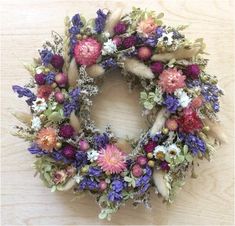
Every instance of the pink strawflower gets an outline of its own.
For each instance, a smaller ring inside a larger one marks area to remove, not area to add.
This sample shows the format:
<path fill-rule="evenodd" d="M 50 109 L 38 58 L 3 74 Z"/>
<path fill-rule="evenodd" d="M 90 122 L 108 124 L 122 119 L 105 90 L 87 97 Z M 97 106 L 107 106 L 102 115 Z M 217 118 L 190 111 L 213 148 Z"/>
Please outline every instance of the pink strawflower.
<path fill-rule="evenodd" d="M 105 149 L 103 148 L 100 150 L 98 159 L 97 160 L 98 164 L 102 169 L 104 172 L 112 174 L 119 173 L 120 173 L 126 169 L 125 159 L 126 155 L 126 154 L 113 145 L 107 145 Z"/>
<path fill-rule="evenodd" d="M 137 27 L 137 32 L 143 36 L 144 37 L 148 37 L 150 36 L 156 31 L 157 25 L 152 17 L 151 17 L 147 18 L 147 19 L 140 22 Z"/>
<path fill-rule="evenodd" d="M 171 94 L 176 90 L 185 86 L 185 80 L 186 76 L 184 76 L 180 70 L 178 72 L 176 68 L 170 68 L 166 70 L 165 70 L 160 74 L 159 79 L 159 85 L 162 87 L 163 91 L 167 92 L 167 93 Z"/>
<path fill-rule="evenodd" d="M 102 46 L 101 45 L 96 39 L 92 38 L 87 38 L 77 42 L 79 43 L 75 46 L 74 53 L 75 59 L 78 64 L 89 66 L 96 63 L 96 61 L 100 55 Z"/>

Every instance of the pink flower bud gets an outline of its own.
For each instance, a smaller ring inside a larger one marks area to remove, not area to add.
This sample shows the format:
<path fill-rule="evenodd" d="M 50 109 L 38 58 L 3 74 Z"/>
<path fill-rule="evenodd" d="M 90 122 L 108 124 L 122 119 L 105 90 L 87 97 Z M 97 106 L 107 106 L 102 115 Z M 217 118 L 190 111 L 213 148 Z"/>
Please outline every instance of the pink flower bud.
<path fill-rule="evenodd" d="M 55 76 L 55 80 L 58 86 L 61 87 L 65 87 L 67 85 L 68 81 L 68 76 L 67 75 L 63 73 L 60 73 Z"/>
<path fill-rule="evenodd" d="M 80 140 L 79 142 L 79 146 L 81 151 L 86 151 L 90 148 L 89 143 L 85 140 Z"/>
<path fill-rule="evenodd" d="M 55 92 L 55 99 L 58 103 L 62 104 L 64 101 L 64 94 L 61 92 Z"/>
<path fill-rule="evenodd" d="M 141 166 L 145 166 L 146 165 L 148 160 L 147 159 L 145 156 L 138 156 L 136 162 Z"/>
<path fill-rule="evenodd" d="M 174 119 L 167 119 L 166 124 L 165 122 L 166 128 L 167 128 L 172 131 L 174 131 L 178 128 L 178 124 L 176 120 Z"/>
<path fill-rule="evenodd" d="M 144 60 L 148 60 L 152 55 L 152 50 L 148 47 L 142 47 L 138 49 L 138 55 L 139 59 Z"/>
<path fill-rule="evenodd" d="M 143 174 L 143 170 L 140 165 L 136 164 L 132 167 L 132 172 L 133 176 L 138 177 L 142 176 Z"/>
<path fill-rule="evenodd" d="M 100 181 L 99 184 L 99 188 L 102 192 L 103 191 L 107 188 L 107 183 L 104 181 Z"/>

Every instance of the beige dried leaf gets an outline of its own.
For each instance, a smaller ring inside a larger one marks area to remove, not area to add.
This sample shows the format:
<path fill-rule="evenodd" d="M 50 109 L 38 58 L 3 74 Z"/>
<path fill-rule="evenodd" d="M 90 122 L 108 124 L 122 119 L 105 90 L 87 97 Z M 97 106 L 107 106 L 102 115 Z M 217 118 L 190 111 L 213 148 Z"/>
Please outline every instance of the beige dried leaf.
<path fill-rule="evenodd" d="M 93 78 L 100 76 L 105 73 L 105 71 L 102 66 L 98 65 L 99 64 L 95 64 L 91 66 L 86 68 L 86 71 L 89 76 Z"/>
<path fill-rule="evenodd" d="M 28 113 L 22 112 L 15 112 L 13 115 L 21 122 L 27 125 L 28 126 L 32 125 L 31 124 L 32 119 L 32 115 Z"/>
<path fill-rule="evenodd" d="M 108 32 L 110 35 L 111 36 L 115 35 L 114 34 L 114 26 L 119 22 L 122 15 L 123 8 L 122 10 L 122 8 L 118 8 L 120 9 L 117 9 L 109 15 L 106 21 L 106 26 L 105 24 L 104 32 Z"/>
<path fill-rule="evenodd" d="M 162 108 L 157 114 L 155 121 L 151 129 L 150 130 L 150 134 L 153 136 L 154 135 L 164 127 L 165 123 L 165 122 L 169 116 L 170 115 L 168 111 L 167 112 L 166 108 Z"/>
<path fill-rule="evenodd" d="M 70 63 L 68 70 L 68 82 L 70 87 L 75 87 L 77 85 L 77 81 L 79 77 L 79 73 L 77 68 L 77 64 L 76 63 L 75 58 L 73 58 Z"/>
<path fill-rule="evenodd" d="M 76 115 L 74 111 L 70 114 L 70 124 L 78 134 L 79 130 L 80 132 L 81 125 L 80 121 Z"/>
<path fill-rule="evenodd" d="M 153 79 L 154 77 L 154 75 L 150 68 L 143 63 L 136 59 L 132 58 L 129 58 L 124 61 L 124 67 L 126 70 L 127 71 L 132 73 L 141 78 L 148 79 Z"/>

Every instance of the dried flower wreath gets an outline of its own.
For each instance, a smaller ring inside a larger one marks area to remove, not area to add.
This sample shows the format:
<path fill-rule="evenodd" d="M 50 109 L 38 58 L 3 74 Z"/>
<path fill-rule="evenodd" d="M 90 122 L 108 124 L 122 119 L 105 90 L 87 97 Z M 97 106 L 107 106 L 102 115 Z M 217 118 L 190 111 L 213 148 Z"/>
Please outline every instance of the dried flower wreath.
<path fill-rule="evenodd" d="M 14 84 L 13 89 L 20 97 L 26 97 L 31 113 L 29 114 L 18 112 L 14 115 L 28 127 L 17 126 L 14 134 L 30 142 L 29 152 L 36 156 L 35 168 L 45 185 L 53 191 L 63 191 L 73 188 L 76 195 L 86 191 L 94 194 L 101 208 L 100 219 L 109 218 L 127 199 L 133 199 L 134 204 L 143 203 L 148 207 L 150 198 L 149 193 L 150 188 L 154 187 L 164 200 L 171 203 L 178 188 L 182 186 L 188 171 L 192 170 L 194 176 L 194 167 L 199 159 L 210 159 L 215 150 L 214 146 L 225 139 L 222 132 L 217 133 L 218 127 L 216 114 L 219 110 L 219 98 L 223 93 L 217 85 L 217 79 L 204 71 L 209 60 L 203 58 L 205 46 L 202 39 L 191 42 L 181 33 L 186 26 L 171 27 L 162 24 L 163 12 L 156 16 L 155 12 L 134 8 L 131 12 L 121 17 L 121 9 L 113 12 L 102 10 L 97 10 L 97 17 L 88 21 L 78 14 L 65 19 L 65 35 L 62 39 L 57 33 L 52 32 L 53 42 L 46 42 L 39 51 L 40 58 L 34 59 L 33 64 L 25 65 L 26 69 L 30 72 L 33 78 L 31 82 L 23 87 Z M 141 134 L 139 140 L 126 140 L 116 137 L 108 126 L 103 132 L 96 128 L 95 123 L 91 120 L 90 113 L 92 102 L 91 98 L 99 92 L 96 78 L 105 77 L 105 72 L 114 68 L 120 68 L 124 79 L 128 82 L 130 89 L 137 87 L 141 88 L 140 97 L 140 102 L 143 106 L 143 112 L 150 122 L 149 129 Z M 36 88 L 34 93 L 28 88 Z M 131 148 L 131 153 L 125 152 Z"/>

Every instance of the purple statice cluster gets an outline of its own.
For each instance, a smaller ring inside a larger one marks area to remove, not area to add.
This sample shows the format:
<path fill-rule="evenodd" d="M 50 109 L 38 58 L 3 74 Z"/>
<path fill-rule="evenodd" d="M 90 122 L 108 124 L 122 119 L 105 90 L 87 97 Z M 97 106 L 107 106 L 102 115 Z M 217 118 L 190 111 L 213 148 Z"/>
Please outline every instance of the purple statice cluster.
<path fill-rule="evenodd" d="M 93 139 L 94 147 L 94 148 L 98 150 L 102 148 L 105 148 L 106 146 L 109 142 L 109 137 L 107 133 L 102 133 L 104 134 L 100 134 L 94 135 Z"/>
<path fill-rule="evenodd" d="M 69 30 L 70 36 L 70 41 L 71 51 L 70 49 L 71 54 L 73 54 L 73 50 L 77 42 L 77 37 L 75 36 L 79 34 L 82 27 L 84 26 L 82 22 L 79 14 L 78 13 L 73 16 L 71 22 L 72 20 L 72 26 Z"/>
<path fill-rule="evenodd" d="M 69 97 L 65 102 L 63 108 L 63 110 L 65 117 L 69 117 L 70 114 L 74 111 L 80 110 L 79 109 L 79 100 L 80 92 L 80 88 L 76 88 L 72 90 L 69 93 Z"/>
<path fill-rule="evenodd" d="M 23 97 L 27 97 L 28 99 L 27 98 L 26 103 L 30 106 L 34 103 L 32 102 L 36 100 L 36 96 L 32 91 L 27 88 L 22 87 L 17 85 L 13 85 L 12 87 L 13 91 L 17 93 L 19 98 Z"/>
<path fill-rule="evenodd" d="M 50 84 L 49 85 L 53 83 L 55 80 L 55 76 L 57 75 L 53 72 L 49 72 L 46 76 L 45 78 L 46 84 Z"/>
<path fill-rule="evenodd" d="M 53 55 L 53 54 L 50 50 L 46 49 L 41 49 L 43 50 L 39 50 L 39 53 L 43 64 L 46 66 L 51 63 L 51 62 Z"/>
<path fill-rule="evenodd" d="M 88 174 L 89 176 L 98 177 L 102 174 L 102 169 L 99 167 L 95 167 L 91 166 L 93 167 L 89 167 Z"/>
<path fill-rule="evenodd" d="M 148 166 L 146 166 L 145 171 L 145 173 L 140 177 L 136 180 L 136 188 L 138 188 L 138 193 L 141 194 L 145 193 L 151 185 L 152 169 Z"/>
<path fill-rule="evenodd" d="M 126 187 L 126 183 L 124 182 L 122 178 L 114 178 L 114 179 L 111 184 L 110 186 L 111 190 L 109 191 L 108 196 L 109 201 L 114 202 L 119 202 L 123 199 L 122 192 L 125 187 Z"/>
<path fill-rule="evenodd" d="M 180 105 L 180 104 L 177 98 L 173 96 L 169 95 L 166 95 L 164 98 L 163 104 L 164 104 L 169 112 L 173 113 L 177 112 L 176 111 Z"/>
<path fill-rule="evenodd" d="M 204 154 L 206 151 L 206 145 L 204 141 L 199 137 L 195 135 L 190 133 L 188 134 L 186 134 L 180 133 L 179 136 L 181 140 L 185 142 L 185 143 L 189 148 L 194 155 L 196 155 L 200 152 Z"/>
<path fill-rule="evenodd" d="M 95 20 L 95 30 L 99 35 L 102 31 L 103 32 L 104 29 L 107 16 L 107 14 L 106 14 L 100 9 L 96 12 L 97 14 L 97 16 Z"/>
<path fill-rule="evenodd" d="M 85 189 L 92 191 L 98 190 L 99 186 L 98 182 L 93 178 L 92 177 L 84 176 L 79 185 L 79 188 L 82 190 L 87 190 Z"/>
<path fill-rule="evenodd" d="M 113 68 L 112 69 L 117 67 L 117 62 L 114 58 L 110 58 L 105 60 L 101 63 L 101 65 L 105 70 L 109 69 Z"/>
<path fill-rule="evenodd" d="M 77 151 L 75 155 L 75 160 L 76 168 L 80 169 L 81 168 L 87 164 L 88 162 L 87 153 L 82 151 Z"/>
<path fill-rule="evenodd" d="M 31 154 L 43 156 L 42 155 L 48 154 L 45 152 L 40 148 L 38 146 L 36 143 L 32 143 L 30 147 L 29 146 L 28 150 Z"/>
<path fill-rule="evenodd" d="M 218 112 L 220 108 L 219 101 L 219 97 L 222 93 L 223 94 L 221 90 L 215 85 L 213 84 L 206 83 L 202 85 L 202 88 L 201 93 L 206 101 L 207 102 L 211 103 L 211 105 L 212 107 L 215 112 Z"/>

